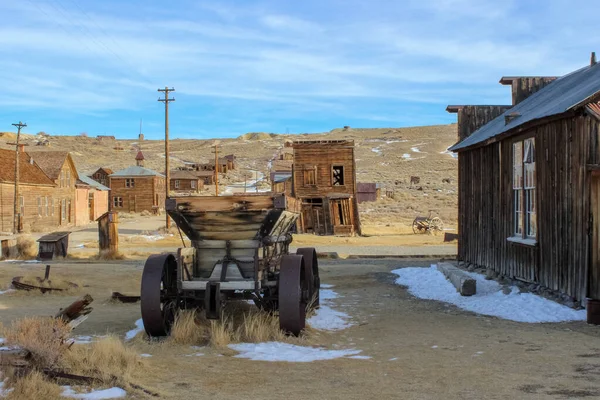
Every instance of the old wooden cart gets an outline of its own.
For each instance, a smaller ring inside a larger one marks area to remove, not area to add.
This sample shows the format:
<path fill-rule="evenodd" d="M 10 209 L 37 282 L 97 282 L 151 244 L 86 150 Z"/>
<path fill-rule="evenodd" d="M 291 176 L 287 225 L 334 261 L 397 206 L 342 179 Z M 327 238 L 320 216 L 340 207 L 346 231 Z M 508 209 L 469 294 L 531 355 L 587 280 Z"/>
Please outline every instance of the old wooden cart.
<path fill-rule="evenodd" d="M 320 285 L 316 251 L 312 248 L 297 249 L 296 254 L 289 254 L 289 246 L 292 240 L 290 229 L 296 222 L 298 214 L 286 210 L 286 197 L 282 195 L 263 194 L 251 195 L 240 195 L 216 197 L 178 197 L 166 199 L 166 210 L 172 219 L 191 241 L 191 247 L 179 248 L 177 254 L 162 254 L 149 256 L 143 271 L 141 289 L 141 307 L 143 323 L 148 335 L 154 337 L 168 335 L 177 311 L 184 308 L 201 308 L 209 319 L 220 319 L 223 302 L 252 299 L 257 306 L 267 311 L 279 313 L 280 328 L 297 336 L 305 327 L 306 309 L 308 304 L 317 305 Z"/>

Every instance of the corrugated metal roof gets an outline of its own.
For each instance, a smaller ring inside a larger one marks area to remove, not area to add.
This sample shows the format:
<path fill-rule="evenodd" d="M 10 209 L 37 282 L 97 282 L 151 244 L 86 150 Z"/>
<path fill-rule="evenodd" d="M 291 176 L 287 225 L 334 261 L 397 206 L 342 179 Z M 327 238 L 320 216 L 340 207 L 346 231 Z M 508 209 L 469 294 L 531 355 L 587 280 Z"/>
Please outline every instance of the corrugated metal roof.
<path fill-rule="evenodd" d="M 458 151 L 482 143 L 487 140 L 518 127 L 528 122 L 564 113 L 573 109 L 600 92 L 600 63 L 585 67 L 562 77 L 554 81 L 485 125 L 464 140 L 452 146 L 449 150 Z M 505 115 L 514 114 L 519 114 L 506 124 Z"/>
<path fill-rule="evenodd" d="M 155 176 L 164 177 L 164 175 L 152 170 L 143 167 L 135 166 L 130 166 L 130 167 L 120 170 L 108 176 L 111 177 L 119 177 L 140 176 Z"/>
<path fill-rule="evenodd" d="M 283 173 L 275 173 L 274 176 L 273 180 L 276 184 L 277 183 L 283 182 L 289 179 L 291 179 L 292 175 L 290 172 L 289 174 Z"/>
<path fill-rule="evenodd" d="M 82 174 L 79 174 L 79 180 L 86 184 L 95 188 L 99 190 L 105 191 L 109 191 L 110 189 L 89 177 Z"/>
<path fill-rule="evenodd" d="M 598 118 L 600 118 L 600 102 L 598 103 L 591 103 L 586 106 L 586 108 L 594 114 Z"/>

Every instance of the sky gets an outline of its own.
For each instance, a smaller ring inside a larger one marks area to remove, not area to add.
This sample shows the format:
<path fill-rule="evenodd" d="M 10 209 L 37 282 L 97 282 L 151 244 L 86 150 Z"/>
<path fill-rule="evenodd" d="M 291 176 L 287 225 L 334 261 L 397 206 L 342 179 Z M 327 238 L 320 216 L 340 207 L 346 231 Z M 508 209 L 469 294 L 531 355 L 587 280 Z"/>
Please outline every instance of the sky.
<path fill-rule="evenodd" d="M 454 123 L 457 115 L 445 113 L 447 104 L 510 104 L 510 89 L 497 83 L 502 75 L 562 75 L 589 64 L 590 51 L 600 51 L 597 18 L 600 2 L 575 0 L 511 0 L 497 1 L 475 0 L 271 0 L 169 1 L 139 0 L 0 0 L 0 88 L 0 131 L 14 131 L 13 122 L 27 122 L 27 133 L 114 135 L 120 138 L 135 138 L 139 132 L 141 119 L 145 138 L 164 138 L 164 104 L 158 101 L 158 88 L 175 87 L 175 102 L 169 103 L 170 137 L 183 138 L 235 137 L 247 132 L 303 133 L 328 131 L 340 127 L 397 127 Z"/>

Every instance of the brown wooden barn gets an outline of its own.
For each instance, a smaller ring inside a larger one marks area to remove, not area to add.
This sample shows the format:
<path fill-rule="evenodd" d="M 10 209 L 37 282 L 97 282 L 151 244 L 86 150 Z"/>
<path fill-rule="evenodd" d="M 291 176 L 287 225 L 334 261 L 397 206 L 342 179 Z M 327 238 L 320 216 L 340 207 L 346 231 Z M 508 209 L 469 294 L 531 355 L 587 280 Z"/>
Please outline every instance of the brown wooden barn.
<path fill-rule="evenodd" d="M 66 225 L 75 224 L 76 208 L 76 184 L 79 176 L 73 160 L 68 152 L 60 151 L 37 151 L 28 153 L 29 156 L 55 184 L 54 196 L 58 213 L 60 225 Z M 45 207 L 45 199 L 39 199 L 40 203 Z M 87 207 L 84 201 L 83 206 Z"/>
<path fill-rule="evenodd" d="M 114 171 L 108 168 L 102 167 L 95 172 L 90 177 L 99 183 L 105 186 L 109 186 L 109 178 L 108 178 L 113 172 Z"/>
<path fill-rule="evenodd" d="M 126 212 L 134 212 L 151 211 L 159 209 L 164 209 L 165 199 L 165 176 L 153 170 L 138 166 L 131 166 L 110 175 L 111 205 L 111 210 Z"/>
<path fill-rule="evenodd" d="M 360 226 L 356 200 L 356 179 L 354 153 L 354 142 L 350 140 L 319 140 L 315 141 L 299 141 L 293 142 L 294 159 L 292 185 L 293 196 L 301 203 L 301 216 L 299 220 L 298 229 L 300 233 L 314 233 L 324 235 L 352 235 L 356 233 L 360 234 Z"/>
<path fill-rule="evenodd" d="M 504 276 L 542 285 L 583 302 L 587 296 L 600 299 L 600 104 L 600 65 L 593 60 L 590 65 L 563 77 L 517 77 L 503 78 L 504 83 L 511 82 L 514 105 L 503 112 L 501 108 L 478 112 L 477 106 L 458 108 L 460 141 L 450 149 L 458 153 L 459 175 L 459 233 L 458 256 L 460 260 L 488 268 Z"/>
<path fill-rule="evenodd" d="M 187 193 L 192 194 L 197 193 L 203 190 L 204 184 L 204 180 L 199 177 L 194 173 L 196 171 L 178 170 L 173 170 L 170 174 L 170 191 L 180 193 Z"/>

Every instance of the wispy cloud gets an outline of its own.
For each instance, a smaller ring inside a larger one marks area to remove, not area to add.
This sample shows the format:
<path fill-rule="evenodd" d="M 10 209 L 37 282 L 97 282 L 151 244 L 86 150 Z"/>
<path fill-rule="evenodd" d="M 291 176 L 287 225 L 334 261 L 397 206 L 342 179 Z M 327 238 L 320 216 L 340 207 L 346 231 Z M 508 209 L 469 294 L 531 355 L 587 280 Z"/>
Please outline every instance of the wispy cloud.
<path fill-rule="evenodd" d="M 6 125 L 24 113 L 36 115 L 44 130 L 70 132 L 112 129 L 119 135 L 119 120 L 124 125 L 141 117 L 158 127 L 162 117 L 156 87 L 174 85 L 178 99 L 172 124 L 175 132 L 228 132 L 238 134 L 262 124 L 265 130 L 283 130 L 292 123 L 292 130 L 330 129 L 347 120 L 362 125 L 389 123 L 414 124 L 415 114 L 423 116 L 422 124 L 449 122 L 453 117 L 444 113 L 445 103 L 509 102 L 509 92 L 495 82 L 504 74 L 564 74 L 584 64 L 595 39 L 595 18 L 576 5 L 582 0 L 568 2 L 552 0 L 540 8 L 534 0 L 497 2 L 489 0 L 409 0 L 405 2 L 340 0 L 293 3 L 264 0 L 250 4 L 242 1 L 153 3 L 108 1 L 91 3 L 74 0 L 30 0 L 0 3 L 0 15 L 4 16 L 0 32 L 0 52 L 5 56 L 0 62 L 0 84 L 8 88 L 0 100 L 0 119 L 7 119 Z M 197 115 L 203 115 L 207 124 L 198 129 Z M 402 114 L 410 106 L 411 116 Z"/>

